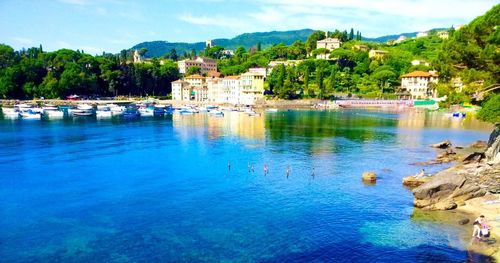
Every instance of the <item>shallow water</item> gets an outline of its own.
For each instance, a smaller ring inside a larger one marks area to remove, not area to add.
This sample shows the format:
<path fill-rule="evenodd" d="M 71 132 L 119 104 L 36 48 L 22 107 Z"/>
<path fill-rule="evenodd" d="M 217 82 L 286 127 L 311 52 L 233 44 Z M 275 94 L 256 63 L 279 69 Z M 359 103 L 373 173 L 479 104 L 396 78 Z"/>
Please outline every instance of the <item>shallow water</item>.
<path fill-rule="evenodd" d="M 261 117 L 249 117 L 241 113 L 232 113 L 221 119 L 201 114 L 189 116 L 170 115 L 161 119 L 143 119 L 138 121 L 77 119 L 31 121 L 25 120 L 0 120 L 0 258 L 5 262 L 28 261 L 106 261 L 110 262 L 193 261 L 231 261 L 396 262 L 462 262 L 468 257 L 460 237 L 463 230 L 452 226 L 413 219 L 412 194 L 401 185 L 401 177 L 416 173 L 422 168 L 409 164 L 432 159 L 437 152 L 427 145 L 448 138 L 457 146 L 488 138 L 491 127 L 472 119 L 452 120 L 438 113 L 346 111 L 342 112 L 292 111 L 265 114 Z M 360 175 L 367 170 L 373 170 L 380 176 L 376 185 L 361 184 Z M 426 167 L 430 173 L 445 166 Z M 264 164 L 269 166 L 269 175 L 264 175 Z M 289 179 L 284 175 L 287 167 L 291 169 Z"/>

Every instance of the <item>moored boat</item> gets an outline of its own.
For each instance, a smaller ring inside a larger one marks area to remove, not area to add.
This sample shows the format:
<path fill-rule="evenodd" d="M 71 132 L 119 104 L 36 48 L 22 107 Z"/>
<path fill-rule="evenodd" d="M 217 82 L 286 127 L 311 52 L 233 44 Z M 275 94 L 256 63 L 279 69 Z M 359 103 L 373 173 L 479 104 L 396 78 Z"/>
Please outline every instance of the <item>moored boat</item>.
<path fill-rule="evenodd" d="M 43 112 L 43 115 L 48 117 L 51 118 L 60 118 L 64 117 L 64 112 L 59 109 L 58 107 L 51 105 L 47 105 L 42 108 Z"/>

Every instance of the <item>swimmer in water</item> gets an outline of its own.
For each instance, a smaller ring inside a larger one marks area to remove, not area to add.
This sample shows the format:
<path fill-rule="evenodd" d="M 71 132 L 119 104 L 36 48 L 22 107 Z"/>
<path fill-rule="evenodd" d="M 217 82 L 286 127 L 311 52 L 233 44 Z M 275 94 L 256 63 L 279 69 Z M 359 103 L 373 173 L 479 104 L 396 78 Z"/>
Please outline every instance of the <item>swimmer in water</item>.
<path fill-rule="evenodd" d="M 312 174 L 311 175 L 314 180 L 315 176 L 315 169 L 313 166 L 312 170 Z"/>
<path fill-rule="evenodd" d="M 230 172 L 231 166 L 230 161 L 228 161 L 228 169 Z"/>
<path fill-rule="evenodd" d="M 290 171 L 290 169 L 288 165 L 287 166 L 286 171 L 286 175 L 287 179 L 288 179 Z"/>

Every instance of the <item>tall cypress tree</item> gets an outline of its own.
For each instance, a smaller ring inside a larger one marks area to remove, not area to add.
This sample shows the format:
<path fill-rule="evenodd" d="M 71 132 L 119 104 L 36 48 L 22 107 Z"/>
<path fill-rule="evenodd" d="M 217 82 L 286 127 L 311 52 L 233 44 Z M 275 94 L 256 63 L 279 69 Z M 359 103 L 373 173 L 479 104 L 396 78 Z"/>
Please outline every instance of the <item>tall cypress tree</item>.
<path fill-rule="evenodd" d="M 354 31 L 352 27 L 349 35 L 349 40 L 353 40 L 354 38 Z"/>

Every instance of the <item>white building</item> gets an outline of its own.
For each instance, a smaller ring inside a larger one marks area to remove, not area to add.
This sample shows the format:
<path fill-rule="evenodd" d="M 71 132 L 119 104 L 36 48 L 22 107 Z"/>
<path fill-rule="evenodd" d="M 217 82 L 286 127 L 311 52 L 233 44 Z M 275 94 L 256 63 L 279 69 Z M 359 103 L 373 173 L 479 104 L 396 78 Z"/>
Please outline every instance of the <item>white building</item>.
<path fill-rule="evenodd" d="M 412 60 L 411 63 L 413 66 L 422 65 L 429 66 L 430 64 L 424 60 L 420 60 L 416 59 L 417 60 Z"/>
<path fill-rule="evenodd" d="M 407 40 L 407 37 L 403 35 L 402 35 L 398 37 L 399 38 L 395 40 L 394 43 L 398 44 L 403 42 L 403 41 Z"/>
<path fill-rule="evenodd" d="M 331 51 L 340 47 L 342 43 L 338 38 L 325 38 L 325 39 L 317 41 L 317 49 L 322 48 L 329 49 L 327 50 Z"/>
<path fill-rule="evenodd" d="M 416 36 L 416 38 L 427 37 L 428 36 L 428 32 L 418 32 Z"/>
<path fill-rule="evenodd" d="M 172 83 L 172 99 L 175 100 L 183 100 L 183 92 L 184 88 L 189 86 L 189 83 L 185 81 L 181 80 L 177 80 L 173 82 Z"/>
<path fill-rule="evenodd" d="M 223 90 L 227 91 L 228 94 L 227 101 L 229 103 L 237 105 L 237 104 L 241 104 L 241 89 L 240 76 L 228 76 L 222 79 L 222 86 Z"/>
<path fill-rule="evenodd" d="M 432 83 L 438 83 L 438 75 L 431 72 L 415 71 L 401 76 L 401 86 L 402 90 L 407 92 L 411 95 L 411 99 L 431 99 L 437 97 L 437 93 L 436 89 L 432 87 Z"/>
<path fill-rule="evenodd" d="M 208 58 L 198 57 L 194 60 L 190 60 L 188 59 L 182 60 L 177 62 L 179 68 L 179 72 L 183 74 L 186 74 L 189 68 L 195 66 L 200 67 L 202 75 L 204 73 L 208 73 L 212 71 L 217 71 L 217 64 L 216 60 Z"/>

